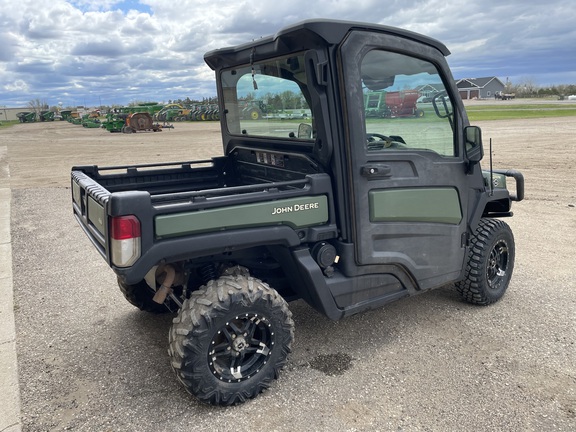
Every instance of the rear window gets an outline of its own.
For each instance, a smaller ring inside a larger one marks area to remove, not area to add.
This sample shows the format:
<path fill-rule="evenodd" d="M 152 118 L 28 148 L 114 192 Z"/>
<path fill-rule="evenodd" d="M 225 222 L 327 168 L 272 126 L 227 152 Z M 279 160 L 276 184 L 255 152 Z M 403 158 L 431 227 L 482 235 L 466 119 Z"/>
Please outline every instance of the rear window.
<path fill-rule="evenodd" d="M 225 119 L 228 130 L 231 134 L 312 141 L 312 126 L 313 117 L 306 98 L 305 93 L 307 78 L 303 55 L 290 55 L 223 71 L 222 77 L 225 111 Z"/>

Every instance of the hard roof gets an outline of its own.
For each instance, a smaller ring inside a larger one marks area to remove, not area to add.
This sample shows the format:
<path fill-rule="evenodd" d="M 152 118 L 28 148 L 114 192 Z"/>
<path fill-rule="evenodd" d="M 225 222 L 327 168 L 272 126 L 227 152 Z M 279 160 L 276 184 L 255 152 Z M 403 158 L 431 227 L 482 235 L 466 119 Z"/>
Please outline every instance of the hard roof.
<path fill-rule="evenodd" d="M 442 43 L 437 40 L 424 35 L 396 27 L 362 22 L 321 19 L 312 19 L 299 22 L 280 29 L 276 34 L 258 39 L 244 44 L 214 50 L 205 54 L 204 58 L 210 67 L 215 68 L 222 65 L 223 57 L 237 57 L 239 53 L 249 49 L 267 46 L 289 49 L 291 45 L 297 46 L 306 43 L 304 47 L 318 44 L 325 45 L 336 45 L 342 42 L 348 33 L 353 30 L 364 30 L 395 35 L 429 45 L 437 49 L 445 56 L 450 54 L 448 48 Z"/>

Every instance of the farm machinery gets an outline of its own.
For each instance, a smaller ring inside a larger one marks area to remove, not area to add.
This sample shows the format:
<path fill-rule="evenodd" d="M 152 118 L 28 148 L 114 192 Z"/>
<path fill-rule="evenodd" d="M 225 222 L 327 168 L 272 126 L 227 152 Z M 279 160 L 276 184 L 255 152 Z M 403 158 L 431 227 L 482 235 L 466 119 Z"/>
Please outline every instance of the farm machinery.
<path fill-rule="evenodd" d="M 61 121 L 68 121 L 71 116 L 72 112 L 72 110 L 64 110 L 60 111 L 60 117 Z"/>
<path fill-rule="evenodd" d="M 134 113 L 118 112 L 113 110 L 107 114 L 106 120 L 102 122 L 101 127 L 111 132 L 132 133 L 142 131 L 151 131 L 156 132 L 162 130 L 162 126 L 154 122 L 152 115 L 148 112 L 132 112 Z"/>
<path fill-rule="evenodd" d="M 122 130 L 123 133 L 131 133 L 141 131 L 151 131 L 156 132 L 162 130 L 162 125 L 161 127 L 158 123 L 154 123 L 152 116 L 147 112 L 130 113 L 126 119 L 126 123 Z"/>
<path fill-rule="evenodd" d="M 100 113 L 99 111 L 95 111 L 87 114 L 84 114 L 81 118 L 81 125 L 86 128 L 101 128 Z"/>
<path fill-rule="evenodd" d="M 51 111 L 41 111 L 38 115 L 36 111 L 29 111 L 27 112 L 20 112 L 16 114 L 17 117 L 21 123 L 29 123 L 38 121 L 42 122 L 47 121 L 54 121 L 55 113 Z"/>
<path fill-rule="evenodd" d="M 38 117 L 41 122 L 46 121 L 54 121 L 55 117 L 55 113 L 52 111 L 41 111 Z"/>
<path fill-rule="evenodd" d="M 192 106 L 188 115 L 188 119 L 194 121 L 201 121 L 220 120 L 220 114 L 219 109 L 217 104 L 198 104 Z"/>
<path fill-rule="evenodd" d="M 82 113 L 77 111 L 72 111 L 68 110 L 66 111 L 62 111 L 60 115 L 62 120 L 65 120 L 72 124 L 76 125 L 80 125 L 86 128 L 98 128 L 101 126 L 100 117 L 100 111 L 96 110 L 89 112 Z"/>
<path fill-rule="evenodd" d="M 106 119 L 101 123 L 101 127 L 105 129 L 110 132 L 121 132 L 126 123 L 126 119 L 129 114 L 115 111 L 116 110 L 112 110 L 106 115 Z"/>
<path fill-rule="evenodd" d="M 82 123 L 82 118 L 79 112 L 72 112 L 68 119 L 68 122 L 75 125 L 81 125 Z"/>
<path fill-rule="evenodd" d="M 268 113 L 268 107 L 264 101 L 260 100 L 251 100 L 249 101 L 244 101 L 244 105 L 241 109 L 240 115 L 242 119 L 258 120 Z"/>
<path fill-rule="evenodd" d="M 170 122 L 186 120 L 188 117 L 190 110 L 186 108 L 179 104 L 168 104 L 155 114 L 154 118 L 158 121 L 165 122 Z"/>
<path fill-rule="evenodd" d="M 54 121 L 56 117 L 55 112 L 47 110 L 43 110 L 38 112 L 36 111 L 30 111 L 20 112 L 16 114 L 17 117 L 21 123 L 29 123 L 39 121 L 41 122 Z"/>
<path fill-rule="evenodd" d="M 418 91 L 414 90 L 407 90 L 405 91 L 394 91 L 390 92 L 382 91 L 371 91 L 364 94 L 364 107 L 366 117 L 386 118 L 409 117 L 424 117 L 424 111 L 417 108 L 417 100 L 420 96 Z"/>
<path fill-rule="evenodd" d="M 36 112 L 32 111 L 30 112 L 20 112 L 16 114 L 17 118 L 19 119 L 20 123 L 28 123 L 35 122 L 36 120 Z"/>
<path fill-rule="evenodd" d="M 134 106 L 116 107 L 112 109 L 107 113 L 106 118 L 101 124 L 101 127 L 111 132 L 123 132 L 127 131 L 126 126 L 128 117 L 134 114 L 148 114 L 150 118 L 155 117 L 157 113 L 163 109 L 163 106 L 155 102 L 151 102 L 147 103 L 143 103 Z M 129 133 L 133 131 L 131 127 L 131 131 Z"/>

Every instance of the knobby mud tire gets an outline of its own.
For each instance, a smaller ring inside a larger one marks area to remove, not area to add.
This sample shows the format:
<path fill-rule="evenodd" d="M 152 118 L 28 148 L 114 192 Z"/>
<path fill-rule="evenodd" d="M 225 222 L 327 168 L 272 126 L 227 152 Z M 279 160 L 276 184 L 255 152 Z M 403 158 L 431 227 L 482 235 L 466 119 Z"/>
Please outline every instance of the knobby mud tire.
<path fill-rule="evenodd" d="M 255 397 L 272 384 L 287 361 L 294 335 L 294 325 L 291 313 L 285 300 L 273 289 L 258 279 L 241 275 L 232 275 L 213 280 L 193 293 L 184 303 L 169 332 L 169 354 L 174 372 L 187 391 L 203 402 L 214 405 L 234 405 Z"/>
<path fill-rule="evenodd" d="M 503 220 L 482 218 L 472 239 L 468 255 L 465 278 L 456 284 L 456 289 L 467 302 L 479 305 L 488 305 L 496 302 L 504 295 L 508 287 L 513 272 L 515 257 L 515 246 L 513 234 L 509 226 Z"/>

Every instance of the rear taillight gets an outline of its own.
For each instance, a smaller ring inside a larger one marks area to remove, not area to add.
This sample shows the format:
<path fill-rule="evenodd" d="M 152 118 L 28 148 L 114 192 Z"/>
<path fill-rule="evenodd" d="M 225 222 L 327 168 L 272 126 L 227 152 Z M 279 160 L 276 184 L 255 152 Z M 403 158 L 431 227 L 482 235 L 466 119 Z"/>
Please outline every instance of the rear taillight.
<path fill-rule="evenodd" d="M 136 216 L 132 215 L 112 217 L 110 228 L 110 240 L 111 260 L 114 265 L 118 267 L 127 267 L 131 265 L 140 257 L 141 251 L 141 227 L 140 222 Z"/>

